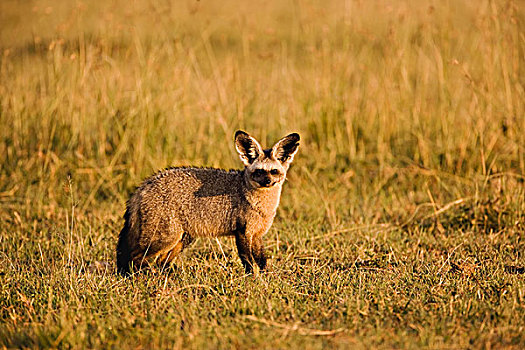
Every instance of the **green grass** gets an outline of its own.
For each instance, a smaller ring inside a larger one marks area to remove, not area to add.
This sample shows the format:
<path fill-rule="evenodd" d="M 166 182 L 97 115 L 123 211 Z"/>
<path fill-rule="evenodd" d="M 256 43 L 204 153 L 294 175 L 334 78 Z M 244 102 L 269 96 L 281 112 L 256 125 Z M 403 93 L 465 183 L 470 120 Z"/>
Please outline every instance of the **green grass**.
<path fill-rule="evenodd" d="M 423 348 L 525 348 L 525 47 L 523 3 L 508 1 L 395 1 L 267 1 L 263 2 L 207 1 L 166 2 L 157 0 L 93 2 L 7 0 L 0 5 L 0 347 L 115 348 Z M 245 277 L 232 239 L 199 240 L 177 260 L 177 269 L 169 274 L 142 274 L 126 279 L 114 274 L 114 251 L 127 197 L 142 179 L 160 168 L 173 165 L 241 167 L 233 147 L 233 133 L 241 127 L 268 145 L 292 130 L 301 133 L 302 144 L 286 183 L 276 221 L 265 239 L 271 259 L 269 272 Z"/>

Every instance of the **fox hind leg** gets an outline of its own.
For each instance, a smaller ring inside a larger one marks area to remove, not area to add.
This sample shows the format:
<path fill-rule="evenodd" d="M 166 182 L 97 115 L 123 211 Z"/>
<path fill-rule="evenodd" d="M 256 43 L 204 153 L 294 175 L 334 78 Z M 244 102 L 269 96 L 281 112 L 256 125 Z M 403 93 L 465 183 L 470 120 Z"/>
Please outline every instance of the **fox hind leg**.
<path fill-rule="evenodd" d="M 156 265 L 158 267 L 162 266 L 165 262 L 169 263 L 180 251 L 178 244 L 182 241 L 184 234 L 183 228 L 178 224 L 175 225 L 167 222 L 153 222 L 141 227 L 142 231 L 131 255 L 134 271 L 146 267 L 152 268 Z"/>
<path fill-rule="evenodd" d="M 191 244 L 194 240 L 188 233 L 184 232 L 179 242 L 178 242 L 161 256 L 160 256 L 158 260 L 159 264 L 163 268 L 169 267 L 172 263 L 176 256 L 177 256 L 187 247 Z"/>

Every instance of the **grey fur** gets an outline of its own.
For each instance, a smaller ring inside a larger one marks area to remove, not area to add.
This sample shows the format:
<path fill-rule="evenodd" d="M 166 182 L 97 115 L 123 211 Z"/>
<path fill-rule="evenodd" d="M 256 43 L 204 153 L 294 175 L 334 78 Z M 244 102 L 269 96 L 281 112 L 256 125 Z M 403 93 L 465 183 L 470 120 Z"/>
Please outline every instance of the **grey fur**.
<path fill-rule="evenodd" d="M 206 168 L 179 167 L 163 170 L 145 180 L 128 200 L 124 226 L 120 233 L 117 246 L 117 267 L 119 272 L 128 273 L 132 270 L 151 265 L 165 266 L 197 237 L 235 236 L 239 255 L 247 273 L 251 273 L 255 262 L 261 270 L 267 267 L 262 238 L 272 225 L 279 202 L 282 186 L 288 169 L 298 148 L 300 137 L 295 132 L 278 141 L 272 149 L 264 150 L 254 138 L 242 131 L 237 131 L 235 135 L 235 145 L 245 169 L 228 171 L 220 169 Z"/>

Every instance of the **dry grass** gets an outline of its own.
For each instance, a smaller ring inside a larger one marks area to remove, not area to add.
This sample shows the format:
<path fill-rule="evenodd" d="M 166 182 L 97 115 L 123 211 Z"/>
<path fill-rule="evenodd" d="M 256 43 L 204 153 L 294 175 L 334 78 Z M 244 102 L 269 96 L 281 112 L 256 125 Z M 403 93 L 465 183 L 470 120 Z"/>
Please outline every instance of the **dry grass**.
<path fill-rule="evenodd" d="M 325 347 L 444 348 L 524 347 L 525 132 L 524 11 L 522 1 L 332 1 L 203 2 L 199 1 L 170 2 L 157 0 L 92 2 L 7 0 L 0 2 L 0 258 L 0 346 L 80 348 L 116 347 L 317 348 Z M 270 273 L 245 278 L 231 240 L 200 240 L 179 259 L 177 272 L 124 279 L 113 273 L 114 249 L 127 196 L 141 179 L 159 168 L 171 165 L 241 166 L 233 150 L 232 133 L 241 127 L 269 144 L 288 131 L 299 131 L 304 140 L 285 188 L 276 223 L 266 239 L 272 257 Z"/>

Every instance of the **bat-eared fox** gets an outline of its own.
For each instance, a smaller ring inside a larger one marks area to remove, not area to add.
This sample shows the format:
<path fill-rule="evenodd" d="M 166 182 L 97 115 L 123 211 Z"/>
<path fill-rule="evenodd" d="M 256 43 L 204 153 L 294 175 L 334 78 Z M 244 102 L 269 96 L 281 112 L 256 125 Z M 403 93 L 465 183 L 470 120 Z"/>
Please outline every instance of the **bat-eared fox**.
<path fill-rule="evenodd" d="M 258 141 L 245 132 L 238 130 L 235 135 L 235 146 L 245 167 L 243 170 L 228 170 L 210 168 L 176 167 L 163 170 L 143 181 L 127 202 L 127 208 L 124 216 L 125 224 L 120 233 L 116 250 L 118 271 L 123 274 L 148 266 L 164 267 L 169 265 L 175 257 L 197 237 L 235 236 L 238 253 L 246 273 L 251 273 L 255 263 L 262 270 L 267 267 L 262 238 L 272 225 L 279 203 L 283 183 L 290 165 L 298 149 L 300 137 L 297 133 L 290 134 L 280 140 L 270 149 L 263 149 Z"/>

